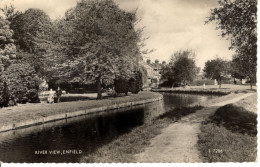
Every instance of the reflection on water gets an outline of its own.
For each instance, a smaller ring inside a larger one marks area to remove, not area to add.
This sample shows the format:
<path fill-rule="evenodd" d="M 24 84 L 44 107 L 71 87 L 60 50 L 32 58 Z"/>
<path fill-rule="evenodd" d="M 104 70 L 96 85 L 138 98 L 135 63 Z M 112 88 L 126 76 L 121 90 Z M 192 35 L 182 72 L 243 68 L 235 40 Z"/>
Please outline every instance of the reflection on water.
<path fill-rule="evenodd" d="M 0 133 L 0 161 L 7 162 L 79 162 L 80 157 L 82 156 L 93 153 L 97 148 L 110 142 L 121 135 L 121 134 L 129 132 L 133 128 L 141 125 L 144 123 L 149 121 L 167 111 L 177 106 L 186 106 L 195 102 L 204 101 L 214 97 L 212 96 L 180 94 L 175 94 L 163 93 L 164 97 L 163 101 L 146 104 L 135 107 L 131 107 L 123 109 L 109 111 L 103 114 L 99 114 L 76 117 L 65 120 L 57 121 L 41 125 Z M 51 154 L 42 150 L 52 151 L 53 150 L 59 151 L 68 150 L 73 150 L 74 154 Z M 41 154 L 35 154 L 35 151 L 42 151 Z M 81 152 L 82 150 L 82 154 L 75 154 Z"/>

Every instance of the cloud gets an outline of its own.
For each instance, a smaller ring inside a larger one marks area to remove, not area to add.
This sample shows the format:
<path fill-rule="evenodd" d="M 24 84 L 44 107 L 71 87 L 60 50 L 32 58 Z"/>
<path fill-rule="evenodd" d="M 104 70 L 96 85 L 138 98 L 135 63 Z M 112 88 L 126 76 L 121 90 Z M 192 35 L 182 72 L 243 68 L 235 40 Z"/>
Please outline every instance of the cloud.
<path fill-rule="evenodd" d="M 65 11 L 72 7 L 76 6 L 77 1 L 75 0 L 13 0 L 13 2 L 16 8 L 22 11 L 24 11 L 30 8 L 39 8 L 43 10 L 53 19 L 64 15 Z"/>

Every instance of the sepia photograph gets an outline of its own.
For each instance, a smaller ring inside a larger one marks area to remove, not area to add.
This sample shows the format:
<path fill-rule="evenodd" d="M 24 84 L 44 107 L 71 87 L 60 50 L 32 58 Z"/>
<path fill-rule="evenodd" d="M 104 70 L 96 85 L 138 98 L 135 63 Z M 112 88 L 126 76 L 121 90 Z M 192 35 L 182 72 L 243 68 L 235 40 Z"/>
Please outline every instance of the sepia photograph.
<path fill-rule="evenodd" d="M 224 163 L 244 163 L 257 164 L 257 112 L 257 0 L 0 0 L 0 166 L 12 163 L 79 163 L 83 164 L 104 163 Z"/>

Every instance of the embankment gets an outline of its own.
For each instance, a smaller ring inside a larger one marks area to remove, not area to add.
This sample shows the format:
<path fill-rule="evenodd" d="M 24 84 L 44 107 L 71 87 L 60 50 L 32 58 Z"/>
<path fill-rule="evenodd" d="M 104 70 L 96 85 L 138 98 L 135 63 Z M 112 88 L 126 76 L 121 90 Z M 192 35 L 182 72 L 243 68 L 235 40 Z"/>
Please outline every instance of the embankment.
<path fill-rule="evenodd" d="M 83 115 L 85 115 L 103 112 L 109 110 L 139 105 L 152 102 L 161 100 L 164 97 L 160 94 L 152 92 L 142 92 L 138 94 L 132 94 L 129 96 L 119 97 L 113 98 L 113 97 L 101 100 L 91 100 L 85 101 L 69 102 L 50 104 L 29 104 L 12 107 L 5 108 L 1 109 L 0 116 L 0 132 L 6 131 L 33 125 L 46 123 L 47 122 Z"/>
<path fill-rule="evenodd" d="M 206 94 L 223 95 L 227 95 L 231 93 L 231 91 L 230 90 L 222 89 L 201 89 L 185 88 L 164 88 L 160 89 L 152 89 L 153 92 L 159 92 L 176 93 L 181 93 L 198 94 Z"/>

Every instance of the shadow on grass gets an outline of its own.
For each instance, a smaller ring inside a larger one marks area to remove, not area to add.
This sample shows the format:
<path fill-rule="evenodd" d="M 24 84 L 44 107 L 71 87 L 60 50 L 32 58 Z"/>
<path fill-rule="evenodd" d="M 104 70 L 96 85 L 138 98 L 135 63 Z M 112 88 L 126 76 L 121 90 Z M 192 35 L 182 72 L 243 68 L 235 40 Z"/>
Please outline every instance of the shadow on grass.
<path fill-rule="evenodd" d="M 243 107 L 239 107 L 232 104 L 228 104 L 218 109 L 213 116 L 209 117 L 208 120 L 203 122 L 201 126 L 201 132 L 198 136 L 198 148 L 202 156 L 201 158 L 206 162 L 252 162 L 256 161 L 257 153 L 257 119 L 256 121 L 257 115 L 244 109 Z"/>
<path fill-rule="evenodd" d="M 236 132 L 244 134 L 247 134 L 251 136 L 256 136 L 257 134 L 257 115 L 244 109 L 243 107 L 239 107 L 232 104 L 228 104 L 228 105 L 218 108 L 214 115 L 210 117 L 209 121 L 214 123 L 218 125 L 222 125 L 229 130 L 233 131 L 231 132 Z"/>

